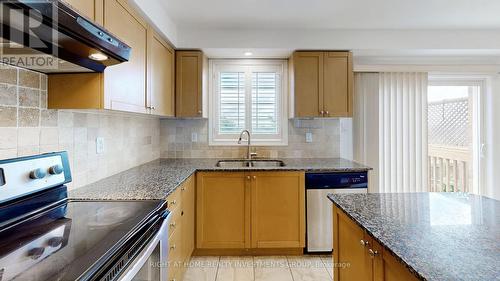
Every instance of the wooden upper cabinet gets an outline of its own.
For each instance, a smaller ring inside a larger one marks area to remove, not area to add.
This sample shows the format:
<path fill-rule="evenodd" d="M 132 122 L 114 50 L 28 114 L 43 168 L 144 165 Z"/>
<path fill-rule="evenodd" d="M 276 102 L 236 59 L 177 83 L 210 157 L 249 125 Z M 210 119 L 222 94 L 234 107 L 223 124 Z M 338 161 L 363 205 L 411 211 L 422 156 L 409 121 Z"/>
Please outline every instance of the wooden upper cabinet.
<path fill-rule="evenodd" d="M 213 173 L 197 173 L 197 199 L 196 197 L 197 214 L 196 218 L 197 224 L 197 235 L 196 243 L 198 249 L 237 249 L 250 248 L 250 201 L 249 188 L 245 174 L 241 172 Z"/>
<path fill-rule="evenodd" d="M 353 77 L 351 53 L 349 52 L 327 52 L 324 56 L 324 81 L 323 100 L 325 117 L 337 117 L 352 116 L 352 89 Z"/>
<path fill-rule="evenodd" d="M 121 39 L 132 48 L 131 55 L 129 61 L 114 66 L 108 67 L 105 71 L 104 88 L 105 94 L 104 107 L 108 109 L 142 113 L 147 113 L 146 96 L 147 51 L 147 37 L 148 27 L 145 21 L 123 0 L 106 0 L 104 3 L 104 27 Z"/>
<path fill-rule="evenodd" d="M 261 173 L 251 173 L 252 191 L 252 211 L 251 215 L 252 225 L 252 248 L 302 248 L 305 244 L 305 200 L 304 173 L 300 172 L 261 172 Z"/>
<path fill-rule="evenodd" d="M 323 70 L 324 72 L 323 60 L 324 52 L 295 52 L 293 56 L 293 62 L 290 67 L 293 67 L 294 76 L 293 80 L 295 85 L 292 88 L 295 97 L 294 101 L 295 107 L 295 117 L 316 117 L 321 116 L 321 112 L 323 108 Z"/>
<path fill-rule="evenodd" d="M 175 116 L 175 96 L 174 92 L 175 58 L 175 53 L 168 43 L 161 38 L 157 33 L 151 30 L 150 35 L 149 46 L 150 50 L 149 55 L 149 88 L 148 95 L 149 99 L 148 106 L 151 110 L 152 114 L 171 117 Z"/>
<path fill-rule="evenodd" d="M 350 52 L 336 52 L 298 51 L 293 54 L 290 65 L 292 75 L 291 84 L 291 91 L 293 98 L 293 117 L 347 117 L 352 116 L 352 101 L 353 81 L 352 56 Z"/>
<path fill-rule="evenodd" d="M 207 76 L 206 72 L 207 68 L 207 59 L 201 51 L 176 51 L 176 117 L 206 117 L 206 110 L 203 109 L 206 105 L 205 99 L 207 83 Z"/>
<path fill-rule="evenodd" d="M 101 12 L 102 10 L 99 6 L 101 0 L 65 0 L 63 1 L 67 3 L 74 8 L 80 13 L 85 16 L 94 21 L 96 21 L 101 18 L 98 15 L 100 10 Z"/>

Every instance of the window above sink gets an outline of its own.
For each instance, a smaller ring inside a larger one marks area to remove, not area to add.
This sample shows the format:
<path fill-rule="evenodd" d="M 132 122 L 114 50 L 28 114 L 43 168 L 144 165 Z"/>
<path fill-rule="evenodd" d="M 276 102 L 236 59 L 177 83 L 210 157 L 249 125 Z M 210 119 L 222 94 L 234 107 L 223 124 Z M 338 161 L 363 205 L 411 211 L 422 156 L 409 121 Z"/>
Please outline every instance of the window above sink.
<path fill-rule="evenodd" d="M 210 70 L 211 84 L 209 98 L 209 107 L 210 111 L 209 122 L 209 145 L 236 145 L 240 131 L 247 129 L 252 135 L 252 143 L 256 145 L 288 145 L 287 85 L 288 77 L 286 60 L 250 60 L 210 60 L 209 64 Z"/>

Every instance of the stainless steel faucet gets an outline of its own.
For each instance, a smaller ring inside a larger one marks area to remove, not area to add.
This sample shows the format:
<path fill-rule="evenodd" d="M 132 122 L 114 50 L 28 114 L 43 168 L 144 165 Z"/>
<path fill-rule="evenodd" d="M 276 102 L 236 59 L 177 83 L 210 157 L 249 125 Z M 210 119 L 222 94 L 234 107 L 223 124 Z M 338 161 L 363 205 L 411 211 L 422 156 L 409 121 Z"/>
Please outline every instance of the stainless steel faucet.
<path fill-rule="evenodd" d="M 249 131 L 247 130 L 243 130 L 240 134 L 238 142 L 238 144 L 241 144 L 242 140 L 242 135 L 246 133 L 248 137 L 247 140 L 247 160 L 252 160 L 252 157 L 258 155 L 255 153 L 251 153 L 251 149 L 250 151 L 251 145 L 251 135 Z"/>

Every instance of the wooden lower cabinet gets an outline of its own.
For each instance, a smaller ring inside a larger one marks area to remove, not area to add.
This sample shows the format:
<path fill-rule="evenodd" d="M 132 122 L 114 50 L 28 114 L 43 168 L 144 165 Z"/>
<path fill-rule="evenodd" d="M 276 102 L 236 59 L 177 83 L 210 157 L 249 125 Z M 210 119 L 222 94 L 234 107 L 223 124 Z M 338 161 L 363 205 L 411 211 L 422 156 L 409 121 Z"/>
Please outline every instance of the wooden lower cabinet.
<path fill-rule="evenodd" d="M 197 239 L 196 241 L 198 249 L 223 249 L 246 248 L 250 248 L 250 201 L 248 180 L 244 173 L 240 172 L 228 173 L 215 173 L 198 173 L 197 178 Z"/>
<path fill-rule="evenodd" d="M 342 211 L 335 206 L 333 207 L 334 247 L 333 258 L 334 266 L 334 281 L 414 281 L 419 280 L 412 273 L 393 256 Z"/>
<path fill-rule="evenodd" d="M 194 216 L 195 208 L 194 204 L 195 190 L 195 177 L 193 176 L 188 179 L 175 191 L 167 199 L 168 208 L 171 213 L 171 219 L 169 227 L 169 236 L 168 240 L 169 244 L 169 250 L 168 263 L 169 267 L 168 272 L 168 280 L 181 280 L 187 268 L 186 264 L 188 263 L 194 249 L 194 240 L 195 236 L 194 229 Z"/>
<path fill-rule="evenodd" d="M 229 253 L 223 250 L 276 249 L 303 249 L 305 241 L 305 225 L 304 172 L 254 172 L 250 173 L 238 172 L 201 172 L 197 176 L 197 250 L 216 250 L 210 253 Z M 230 253 L 238 253 L 236 250 Z"/>
<path fill-rule="evenodd" d="M 304 234 L 305 224 L 305 201 L 304 174 L 295 172 L 262 172 L 260 173 L 252 173 L 251 178 L 251 183 L 252 187 L 251 192 L 252 198 L 251 231 L 252 248 L 303 248 L 305 244 L 305 238 Z"/>

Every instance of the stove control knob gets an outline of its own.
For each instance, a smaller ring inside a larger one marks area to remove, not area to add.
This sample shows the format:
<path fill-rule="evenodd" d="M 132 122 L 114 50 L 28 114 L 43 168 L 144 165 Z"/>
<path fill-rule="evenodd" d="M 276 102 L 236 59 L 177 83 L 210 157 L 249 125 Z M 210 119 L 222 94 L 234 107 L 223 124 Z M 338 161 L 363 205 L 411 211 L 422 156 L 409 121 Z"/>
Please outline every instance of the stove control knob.
<path fill-rule="evenodd" d="M 29 250 L 27 254 L 31 259 L 36 260 L 40 258 L 43 254 L 45 250 L 45 248 L 43 247 L 36 247 L 38 248 L 33 248 Z"/>
<path fill-rule="evenodd" d="M 30 172 L 29 177 L 32 179 L 41 179 L 45 177 L 46 176 L 46 172 L 42 169 L 38 168 Z"/>
<path fill-rule="evenodd" d="M 49 168 L 49 173 L 52 175 L 58 175 L 62 173 L 63 173 L 64 170 L 62 166 L 60 165 L 55 165 Z"/>
<path fill-rule="evenodd" d="M 63 237 L 53 237 L 48 240 L 48 244 L 49 246 L 54 248 L 59 246 L 61 245 L 63 241 Z"/>

